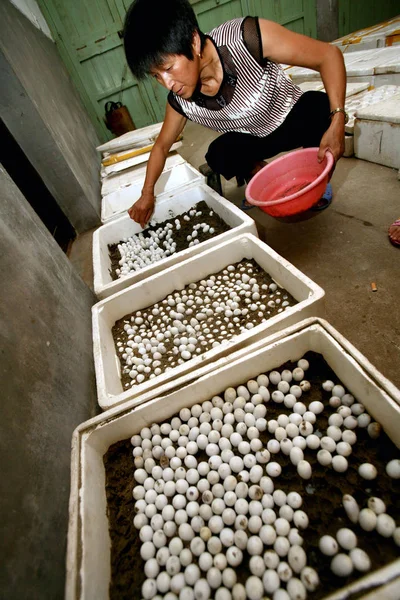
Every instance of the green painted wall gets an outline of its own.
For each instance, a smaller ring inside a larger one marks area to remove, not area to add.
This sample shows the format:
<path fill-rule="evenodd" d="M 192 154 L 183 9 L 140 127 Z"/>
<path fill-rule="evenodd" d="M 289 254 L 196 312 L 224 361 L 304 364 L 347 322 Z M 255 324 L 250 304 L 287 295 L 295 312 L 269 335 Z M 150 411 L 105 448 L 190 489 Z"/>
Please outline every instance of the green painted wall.
<path fill-rule="evenodd" d="M 396 16 L 400 14 L 400 0 L 379 0 L 379 2 L 375 0 L 339 0 L 339 37 L 343 36 L 356 31 L 379 23 L 383 21 Z"/>

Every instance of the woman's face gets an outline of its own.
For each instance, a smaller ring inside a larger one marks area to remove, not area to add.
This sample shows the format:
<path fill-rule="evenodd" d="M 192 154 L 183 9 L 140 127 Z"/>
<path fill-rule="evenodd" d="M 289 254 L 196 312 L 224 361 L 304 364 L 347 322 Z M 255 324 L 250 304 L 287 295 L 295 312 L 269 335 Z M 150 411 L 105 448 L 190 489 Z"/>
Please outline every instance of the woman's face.
<path fill-rule="evenodd" d="M 199 67 L 200 61 L 199 57 L 195 55 L 193 60 L 190 60 L 183 55 L 168 55 L 161 66 L 152 69 L 151 74 L 159 83 L 182 98 L 187 99 L 191 98 L 198 84 L 200 71 Z"/>

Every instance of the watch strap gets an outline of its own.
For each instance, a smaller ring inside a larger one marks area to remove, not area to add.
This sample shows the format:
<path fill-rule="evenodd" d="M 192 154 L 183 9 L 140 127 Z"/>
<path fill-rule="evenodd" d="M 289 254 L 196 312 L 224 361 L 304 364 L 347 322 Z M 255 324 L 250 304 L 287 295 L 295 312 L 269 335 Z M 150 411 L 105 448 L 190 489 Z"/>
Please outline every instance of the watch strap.
<path fill-rule="evenodd" d="M 345 120 L 345 124 L 347 123 L 349 119 L 348 114 L 345 110 L 344 108 L 339 107 L 334 109 L 329 113 L 330 118 L 332 118 L 335 114 L 340 112 L 344 114 Z"/>

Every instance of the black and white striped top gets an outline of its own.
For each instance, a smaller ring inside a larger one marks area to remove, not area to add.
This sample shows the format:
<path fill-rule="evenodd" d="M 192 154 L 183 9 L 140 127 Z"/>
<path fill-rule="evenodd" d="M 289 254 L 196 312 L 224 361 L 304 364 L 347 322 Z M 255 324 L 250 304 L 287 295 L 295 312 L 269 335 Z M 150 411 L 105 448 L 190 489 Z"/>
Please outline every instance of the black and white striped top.
<path fill-rule="evenodd" d="M 302 94 L 300 88 L 293 84 L 280 65 L 262 57 L 262 46 L 258 18 L 247 17 L 229 21 L 211 31 L 207 37 L 213 42 L 217 50 L 222 64 L 224 75 L 219 91 L 214 97 L 207 96 L 197 91 L 190 100 L 185 100 L 170 92 L 168 98 L 170 105 L 178 112 L 193 121 L 218 132 L 237 132 L 248 133 L 258 137 L 265 137 L 275 130 L 284 120 Z"/>

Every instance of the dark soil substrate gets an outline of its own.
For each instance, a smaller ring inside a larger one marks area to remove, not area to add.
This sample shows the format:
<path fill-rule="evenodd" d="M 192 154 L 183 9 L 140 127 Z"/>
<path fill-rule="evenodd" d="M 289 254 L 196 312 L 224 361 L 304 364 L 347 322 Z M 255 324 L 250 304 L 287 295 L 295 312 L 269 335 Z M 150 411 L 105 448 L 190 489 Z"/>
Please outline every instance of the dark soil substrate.
<path fill-rule="evenodd" d="M 308 560 L 307 564 L 317 570 L 321 584 L 314 593 L 309 592 L 307 597 L 317 600 L 364 576 L 356 571 L 346 578 L 337 578 L 330 570 L 331 559 L 323 555 L 317 547 L 321 535 L 328 534 L 334 536 L 340 527 L 350 527 L 358 536 L 358 546 L 367 552 L 371 560 L 371 572 L 398 558 L 399 552 L 392 538 L 386 539 L 375 532 L 366 532 L 349 521 L 342 506 L 343 494 L 352 494 L 363 509 L 369 497 L 376 496 L 384 500 L 388 512 L 398 524 L 400 520 L 400 481 L 389 478 L 386 474 L 385 467 L 388 461 L 399 457 L 399 451 L 384 432 L 378 440 L 371 440 L 366 429 L 356 428 L 357 441 L 349 458 L 349 470 L 344 473 L 337 473 L 330 467 L 322 467 L 316 460 L 317 451 L 305 450 L 305 457 L 312 465 L 313 471 L 312 478 L 307 481 L 301 479 L 288 458 L 281 452 L 273 458 L 282 466 L 282 473 L 275 481 L 275 489 L 281 489 L 286 492 L 297 491 L 303 496 L 303 509 L 308 514 L 310 521 L 309 527 L 302 533 Z M 110 596 L 112 600 L 141 599 L 141 587 L 145 579 L 144 563 L 139 554 L 140 544 L 138 532 L 133 525 L 134 503 L 132 492 L 135 485 L 132 447 L 129 439 L 113 444 L 104 456 L 106 475 L 106 489 L 111 541 L 111 571 Z M 322 400 L 326 407 L 323 413 L 317 417 L 319 430 L 325 431 L 329 416 L 335 411 L 328 404 L 330 393 L 322 391 L 321 384 L 326 379 L 338 380 L 321 355 L 309 352 L 305 356 L 311 364 L 306 376 L 312 385 L 310 391 L 301 398 L 307 405 L 314 400 Z M 357 473 L 358 466 L 365 462 L 371 462 L 377 467 L 379 475 L 375 481 L 365 481 Z M 281 413 L 290 414 L 290 410 L 283 406 L 269 401 L 267 419 L 275 418 Z M 250 574 L 247 566 L 249 558 L 246 553 L 241 568 L 237 569 L 238 581 L 243 583 Z M 288 362 L 277 370 L 293 369 L 296 364 Z M 265 431 L 261 436 L 265 443 L 274 436 Z M 203 458 L 199 453 L 196 457 L 200 463 Z M 276 388 L 270 384 L 270 391 Z"/>
<path fill-rule="evenodd" d="M 202 223 L 206 223 L 215 231 L 211 234 L 208 230 L 205 234 L 200 227 L 197 231 L 197 238 L 200 243 L 215 237 L 231 229 L 219 216 L 216 212 L 207 205 L 204 200 L 189 208 L 191 209 L 179 215 L 173 216 L 169 219 L 159 223 L 154 226 L 149 226 L 141 232 L 144 237 L 150 237 L 150 233 L 169 223 L 173 225 L 173 239 L 176 244 L 176 249 L 175 254 L 181 251 L 189 248 L 189 243 L 186 237 L 191 234 L 193 230 L 193 226 Z M 116 271 L 120 266 L 121 255 L 117 245 L 124 243 L 121 241 L 116 244 L 108 244 L 111 267 L 109 271 L 113 281 L 119 279 Z M 190 217 L 190 221 L 185 221 L 184 216 L 189 214 L 193 210 L 203 213 L 199 216 L 194 216 Z M 175 221 L 179 220 L 181 228 L 177 231 Z M 209 212 L 213 212 L 212 216 Z"/>
<path fill-rule="evenodd" d="M 252 277 L 256 279 L 259 286 L 266 285 L 270 285 L 273 281 L 271 277 L 253 260 L 244 260 L 239 263 L 235 263 L 236 270 L 242 266 L 251 264 L 253 270 Z M 117 342 L 122 341 L 125 346 L 129 338 L 123 326 L 137 313 L 131 313 L 116 322 L 112 330 L 117 356 L 119 356 Z M 239 317 L 240 321 L 237 323 L 233 323 L 234 327 L 230 331 L 229 338 L 241 334 L 241 328 L 247 323 L 251 323 L 255 326 L 259 325 L 262 321 L 262 317 L 258 316 L 258 311 L 250 311 L 247 315 Z M 173 341 L 173 336 L 168 340 L 164 340 L 164 344 L 167 350 L 160 360 L 161 364 L 160 367 L 163 373 L 166 367 L 171 366 L 168 358 L 172 355 Z M 278 287 L 279 298 L 288 301 L 290 306 L 297 304 L 297 301 L 285 290 Z M 124 366 L 121 360 L 121 381 L 124 389 L 129 388 L 126 384 L 130 385 L 132 381 L 128 373 L 124 373 Z M 220 316 L 215 314 L 202 322 L 206 326 L 211 330 L 218 326 L 214 324 L 219 320 Z M 274 307 L 267 307 L 266 313 L 265 317 L 269 319 L 276 315 L 282 304 L 278 304 Z M 266 305 L 269 300 L 276 298 L 276 292 L 272 292 L 268 290 L 260 290 L 260 292 L 265 293 L 266 297 L 262 302 Z M 141 311 L 141 317 L 147 322 L 147 317 L 151 315 L 153 305 Z M 211 349 L 213 340 L 218 339 L 217 335 L 206 345 L 202 347 L 203 353 Z M 247 306 L 242 299 L 238 308 L 242 309 Z M 185 289 L 189 293 L 195 290 L 189 290 L 187 286 L 183 290 L 179 290 L 179 294 L 183 294 Z M 200 310 L 209 306 L 205 305 L 197 309 Z M 152 319 L 151 324 L 157 322 Z M 150 372 L 145 379 L 149 379 Z M 201 356 L 201 354 L 197 354 L 194 356 Z M 223 272 L 213 274 L 218 275 Z"/>

